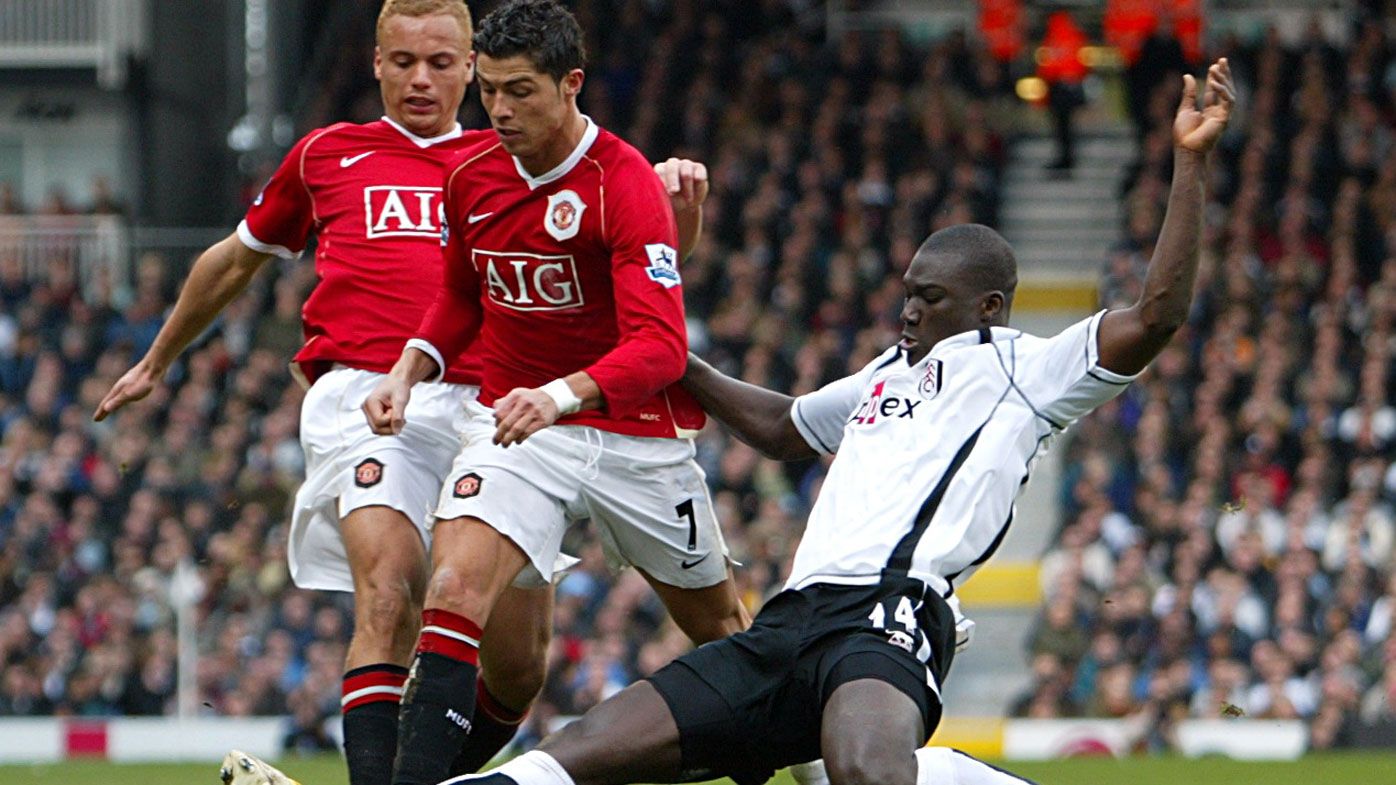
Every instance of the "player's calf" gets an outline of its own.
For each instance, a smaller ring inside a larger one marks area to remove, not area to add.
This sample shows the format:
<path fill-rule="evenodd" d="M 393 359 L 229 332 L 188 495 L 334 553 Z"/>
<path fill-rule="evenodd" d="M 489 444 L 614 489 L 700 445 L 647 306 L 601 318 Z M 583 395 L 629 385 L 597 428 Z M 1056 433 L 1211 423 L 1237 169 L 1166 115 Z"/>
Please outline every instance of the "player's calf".
<path fill-rule="evenodd" d="M 476 684 L 479 671 L 479 652 L 482 635 L 494 603 L 527 562 L 526 556 L 512 542 L 480 520 L 466 517 L 437 523 L 433 548 L 434 570 L 428 585 L 421 635 L 402 701 L 394 785 L 433 785 L 445 779 L 469 732 L 476 705 Z"/>
<path fill-rule="evenodd" d="M 397 748 L 397 732 L 400 698 L 419 629 L 427 567 L 426 554 L 416 526 L 402 513 L 390 507 L 375 505 L 355 509 L 342 520 L 341 530 L 354 582 L 354 630 L 349 647 L 342 690 L 344 745 L 350 785 L 382 785 L 390 781 Z"/>
<path fill-rule="evenodd" d="M 547 657 L 552 625 L 552 587 L 531 588 L 509 587 L 496 602 L 487 625 L 480 654 L 482 673 L 477 683 L 476 710 L 471 719 L 472 729 L 450 770 L 453 776 L 479 771 L 512 740 L 530 705 L 542 688 L 546 675 Z"/>

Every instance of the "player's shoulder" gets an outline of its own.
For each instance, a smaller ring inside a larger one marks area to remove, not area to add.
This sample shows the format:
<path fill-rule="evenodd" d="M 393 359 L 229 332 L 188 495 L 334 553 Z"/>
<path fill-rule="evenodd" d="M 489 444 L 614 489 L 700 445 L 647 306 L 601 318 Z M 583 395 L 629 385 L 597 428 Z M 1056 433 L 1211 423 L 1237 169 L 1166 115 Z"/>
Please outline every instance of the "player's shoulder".
<path fill-rule="evenodd" d="M 861 368 L 859 373 L 869 377 L 887 369 L 894 369 L 899 361 L 904 361 L 905 351 L 898 345 L 894 344 L 872 359 Z"/>
<path fill-rule="evenodd" d="M 636 167 L 653 173 L 653 167 L 639 150 L 621 137 L 599 126 L 597 137 L 588 152 L 588 156 L 598 161 L 607 171 L 608 176 L 612 171 L 621 171 L 632 172 Z"/>
<path fill-rule="evenodd" d="M 362 124 L 349 122 L 339 122 L 314 129 L 304 135 L 296 146 L 302 148 L 308 147 L 312 145 L 319 146 L 344 142 L 353 142 L 382 137 L 382 129 L 374 126 L 387 126 L 381 120 L 373 123 Z"/>
<path fill-rule="evenodd" d="M 473 130 L 464 132 L 461 144 L 457 146 L 446 162 L 446 175 L 449 180 L 454 178 L 457 173 L 467 169 L 502 165 L 509 162 L 509 158 L 497 136 L 492 130 Z"/>

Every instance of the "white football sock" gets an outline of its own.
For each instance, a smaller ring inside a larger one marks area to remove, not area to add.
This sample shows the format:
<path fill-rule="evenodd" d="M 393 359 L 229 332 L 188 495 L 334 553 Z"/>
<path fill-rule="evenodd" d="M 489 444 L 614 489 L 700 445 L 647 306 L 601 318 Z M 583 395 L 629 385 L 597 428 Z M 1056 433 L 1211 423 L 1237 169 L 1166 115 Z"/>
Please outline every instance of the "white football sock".
<path fill-rule="evenodd" d="M 830 785 L 823 759 L 816 760 L 788 767 L 792 777 L 798 785 Z"/>
<path fill-rule="evenodd" d="M 505 776 L 518 785 L 575 785 L 574 781 L 558 761 L 543 751 L 533 750 L 509 761 L 501 766 L 484 773 L 468 775 L 445 781 L 438 785 L 468 785 L 472 782 L 484 780 L 488 782 L 491 777 Z"/>
<path fill-rule="evenodd" d="M 961 752 L 945 747 L 924 747 L 915 753 L 917 764 L 917 785 L 1031 785 L 1030 781 L 998 769 Z"/>

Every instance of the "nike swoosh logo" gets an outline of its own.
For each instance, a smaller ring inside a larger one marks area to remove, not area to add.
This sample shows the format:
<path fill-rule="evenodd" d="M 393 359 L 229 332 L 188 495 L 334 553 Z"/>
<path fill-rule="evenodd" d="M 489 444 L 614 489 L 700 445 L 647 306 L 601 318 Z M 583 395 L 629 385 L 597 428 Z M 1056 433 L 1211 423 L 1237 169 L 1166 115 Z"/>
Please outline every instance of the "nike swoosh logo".
<path fill-rule="evenodd" d="M 352 157 L 348 156 L 342 157 L 340 161 L 340 165 L 342 168 L 346 168 L 375 153 L 377 151 L 370 151 Z"/>
<path fill-rule="evenodd" d="M 493 215 L 494 211 L 484 213 L 468 215 L 467 219 L 468 223 L 472 225 Z"/>
<path fill-rule="evenodd" d="M 706 553 L 704 555 L 693 561 L 681 561 L 681 568 L 685 570 L 691 569 L 693 567 L 704 561 L 710 554 Z"/>

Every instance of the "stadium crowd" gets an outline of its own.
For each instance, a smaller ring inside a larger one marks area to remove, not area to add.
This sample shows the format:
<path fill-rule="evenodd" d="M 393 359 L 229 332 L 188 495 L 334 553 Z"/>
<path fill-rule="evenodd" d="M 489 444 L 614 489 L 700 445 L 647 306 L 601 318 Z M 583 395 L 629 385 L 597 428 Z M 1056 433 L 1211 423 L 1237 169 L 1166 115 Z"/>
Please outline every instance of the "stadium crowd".
<path fill-rule="evenodd" d="M 1064 526 L 1042 569 L 1046 606 L 1029 642 L 1034 683 L 1014 708 L 1023 716 L 1142 716 L 1152 720 L 1147 742 L 1166 746 L 1172 720 L 1229 713 L 1306 719 L 1317 747 L 1347 744 L 1396 715 L 1396 580 L 1393 576 L 1396 331 L 1396 61 L 1380 27 L 1369 25 L 1342 51 L 1316 40 L 1288 49 L 1275 38 L 1223 44 L 1244 91 L 1239 123 L 1215 157 L 1199 304 L 1184 335 L 1125 396 L 1085 420 L 1065 438 Z M 174 370 L 168 387 L 100 424 L 89 418 L 109 384 L 149 346 L 182 276 L 183 259 L 141 258 L 131 296 L 121 303 L 79 285 L 71 260 L 55 257 L 38 281 L 0 255 L 0 715 L 172 713 L 176 691 L 175 596 L 197 604 L 201 710 L 222 715 L 290 714 L 289 747 L 328 748 L 322 720 L 337 715 L 349 610 L 346 597 L 295 590 L 285 569 L 286 508 L 304 470 L 297 432 L 301 393 L 285 366 L 300 341 L 299 306 L 315 281 L 309 263 L 282 263 L 226 312 Z M 1015 100 L 1005 68 L 960 33 L 920 47 L 893 33 L 854 33 L 828 43 L 801 2 L 576 2 L 593 58 L 582 107 L 656 160 L 675 154 L 708 162 L 714 183 L 703 240 L 683 269 L 692 344 L 722 369 L 755 383 L 800 394 L 860 367 L 899 334 L 900 276 L 927 230 L 970 220 L 994 225 Z M 559 585 L 549 680 L 524 732 L 536 739 L 554 716 L 579 713 L 688 647 L 634 571 L 612 576 L 584 523 L 568 534 L 568 548 L 583 560 Z M 710 427 L 699 445 L 745 601 L 754 608 L 782 581 L 824 464 L 776 464 Z M 1152 96 L 1153 121 L 1122 190 L 1125 239 L 1107 262 L 1101 289 L 1106 306 L 1132 303 L 1167 194 L 1173 82 Z M 377 118 L 376 89 L 357 62 L 343 62 L 306 123 Z M 201 591 L 182 585 L 180 565 L 193 566 Z M 464 122 L 484 124 L 472 97 Z M 371 48 L 370 8 L 359 49 Z"/>
<path fill-rule="evenodd" d="M 172 712 L 176 692 L 175 597 L 188 596 L 178 565 L 189 564 L 200 579 L 198 692 L 203 711 L 225 715 L 284 713 L 296 717 L 287 744 L 308 750 L 330 745 L 321 720 L 337 715 L 349 607 L 345 597 L 294 590 L 285 568 L 286 508 L 304 470 L 296 432 L 302 393 L 285 366 L 300 341 L 299 305 L 315 281 L 311 264 L 283 264 L 234 304 L 174 369 L 166 388 L 99 424 L 89 418 L 106 387 L 150 345 L 182 276 L 182 261 L 150 255 L 137 261 L 132 294 L 121 303 L 80 284 L 70 259 L 55 257 L 39 280 L 0 258 L 0 427 L 0 714 L 154 714 Z M 925 50 L 894 34 L 852 35 L 830 51 L 797 4 L 676 3 L 666 7 L 629 1 L 577 3 L 594 59 L 582 105 L 601 124 L 621 132 L 655 161 L 673 154 L 705 160 L 715 181 L 703 242 L 684 268 L 693 343 L 725 368 L 772 387 L 805 391 L 842 375 L 896 339 L 901 296 L 898 278 L 929 225 L 994 220 L 1005 150 L 1003 113 L 1014 103 L 999 65 L 957 34 Z M 577 713 L 674 657 L 689 645 L 637 574 L 609 575 L 599 546 L 583 525 L 568 540 L 583 562 L 559 585 L 552 670 L 528 731 L 537 735 L 552 715 Z M 700 447 L 746 601 L 754 606 L 782 579 L 802 514 L 817 487 L 819 465 L 777 466 L 711 429 Z M 376 87 L 357 72 L 308 123 L 377 118 Z M 376 3 L 365 3 L 362 51 L 369 51 Z M 466 124 L 482 125 L 478 106 L 469 98 Z"/>
<path fill-rule="evenodd" d="M 1345 51 L 1326 44 L 1316 26 L 1299 46 L 1284 47 L 1273 32 L 1249 46 L 1233 38 L 1222 43 L 1243 92 L 1239 121 L 1214 157 L 1197 301 L 1188 329 L 1123 397 L 1080 423 L 1065 439 L 1069 465 L 1061 490 L 1065 525 L 1041 572 L 1045 606 L 1029 643 L 1034 684 L 1013 706 L 1020 717 L 1133 716 L 1147 720 L 1141 744 L 1167 747 L 1173 722 L 1186 717 L 1246 716 L 1303 719 L 1316 749 L 1396 740 L 1396 549 L 1396 407 L 1396 59 L 1378 21 L 1367 21 Z M 1106 264 L 1101 289 L 1105 307 L 1133 303 L 1163 213 L 1171 164 L 1168 119 L 1178 96 L 1171 80 L 1150 97 L 1151 123 L 1123 189 L 1124 237 Z"/>

